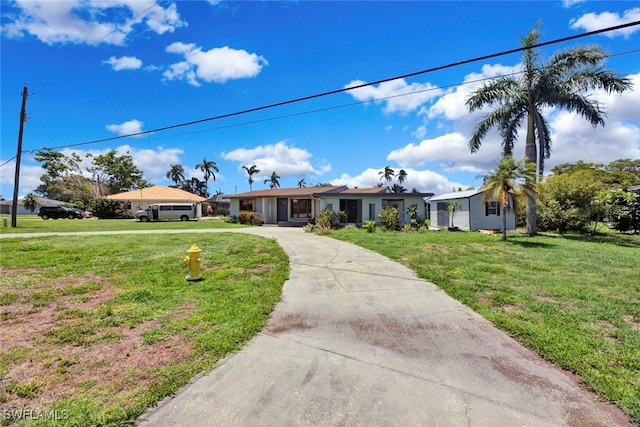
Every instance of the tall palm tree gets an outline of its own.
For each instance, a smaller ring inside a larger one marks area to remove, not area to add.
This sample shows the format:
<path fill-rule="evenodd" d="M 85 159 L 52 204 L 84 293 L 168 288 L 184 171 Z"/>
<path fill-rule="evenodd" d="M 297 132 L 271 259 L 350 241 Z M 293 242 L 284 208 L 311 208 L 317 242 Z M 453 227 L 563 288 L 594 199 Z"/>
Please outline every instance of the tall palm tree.
<path fill-rule="evenodd" d="M 270 184 L 270 189 L 279 188 L 280 186 L 279 180 L 280 176 L 275 173 L 277 172 L 273 171 L 269 179 L 265 179 L 264 182 L 265 183 L 269 182 Z"/>
<path fill-rule="evenodd" d="M 196 165 L 196 169 L 202 171 L 204 175 L 205 185 L 205 197 L 208 197 L 209 194 L 208 189 L 208 179 L 212 177 L 214 182 L 216 179 L 214 172 L 220 172 L 215 161 L 207 161 L 206 157 L 204 157 L 203 162 Z"/>
<path fill-rule="evenodd" d="M 397 176 L 398 182 L 401 186 L 406 180 L 407 176 L 407 172 L 403 169 L 402 169 L 398 172 Z"/>
<path fill-rule="evenodd" d="M 387 184 L 391 182 L 392 179 L 395 174 L 395 171 L 389 166 L 385 166 L 384 170 L 379 172 L 380 177 L 381 181 L 383 179 L 388 182 L 387 183 Z"/>
<path fill-rule="evenodd" d="M 252 183 L 255 182 L 252 177 L 255 174 L 259 173 L 260 171 L 255 164 L 249 167 L 245 166 L 241 167 L 246 170 L 249 176 L 248 180 L 250 187 L 250 191 L 252 191 Z"/>
<path fill-rule="evenodd" d="M 183 166 L 179 164 L 170 164 L 170 170 L 166 173 L 166 177 L 174 182 L 176 187 L 178 187 L 180 183 L 184 181 L 185 177 L 184 173 L 185 173 Z"/>
<path fill-rule="evenodd" d="M 501 159 L 496 167 L 491 170 L 484 178 L 482 203 L 492 200 L 497 201 L 503 212 L 501 216 L 502 228 L 502 240 L 507 241 L 506 224 L 506 213 L 513 209 L 510 198 L 514 200 L 517 194 L 524 194 L 527 199 L 532 199 L 535 195 L 536 191 L 535 186 L 535 178 L 536 172 L 535 165 L 531 163 L 525 164 L 525 161 L 516 161 L 512 156 L 506 156 Z"/>
<path fill-rule="evenodd" d="M 302 180 L 299 180 L 297 185 L 298 185 L 299 188 L 303 188 L 306 187 L 306 183 L 305 179 L 300 179 Z"/>
<path fill-rule="evenodd" d="M 534 176 L 534 181 L 543 175 L 544 168 L 544 160 L 549 158 L 551 153 L 551 137 L 547 122 L 542 113 L 545 108 L 556 107 L 577 113 L 590 122 L 593 126 L 604 125 L 604 114 L 599 103 L 586 94 L 585 90 L 602 89 L 609 93 L 615 92 L 620 93 L 631 88 L 630 81 L 607 69 L 602 64 L 605 57 L 604 51 L 598 47 L 584 47 L 570 49 L 556 54 L 547 61 L 540 61 L 535 47 L 539 38 L 539 24 L 521 42 L 522 47 L 526 49 L 523 56 L 522 74 L 518 79 L 503 77 L 486 84 L 472 94 L 466 103 L 471 113 L 488 105 L 497 106 L 476 127 L 468 145 L 472 153 L 477 151 L 490 128 L 497 127 L 502 136 L 503 156 L 512 156 L 513 147 L 518 135 L 518 129 L 526 122 L 527 130 L 525 150 L 525 163 L 537 165 L 538 177 Z M 526 232 L 530 235 L 536 234 L 536 206 L 534 198 L 527 201 Z"/>

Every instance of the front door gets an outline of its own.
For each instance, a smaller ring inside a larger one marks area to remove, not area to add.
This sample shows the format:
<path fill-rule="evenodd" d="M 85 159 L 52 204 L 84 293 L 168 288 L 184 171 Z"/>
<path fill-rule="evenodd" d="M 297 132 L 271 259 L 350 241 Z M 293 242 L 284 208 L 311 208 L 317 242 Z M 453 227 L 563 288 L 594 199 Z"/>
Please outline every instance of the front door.
<path fill-rule="evenodd" d="M 286 198 L 278 198 L 277 201 L 277 221 L 280 222 L 287 222 L 288 220 L 288 199 Z"/>
<path fill-rule="evenodd" d="M 447 209 L 447 203 L 443 202 L 437 202 L 437 224 L 435 224 L 439 227 L 448 227 L 449 225 L 449 217 Z"/>

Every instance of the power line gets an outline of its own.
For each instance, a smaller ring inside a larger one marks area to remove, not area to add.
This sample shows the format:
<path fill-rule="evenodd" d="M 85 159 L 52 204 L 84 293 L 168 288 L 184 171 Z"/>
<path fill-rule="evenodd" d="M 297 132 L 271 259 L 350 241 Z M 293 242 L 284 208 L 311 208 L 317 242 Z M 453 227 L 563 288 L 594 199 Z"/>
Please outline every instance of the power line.
<path fill-rule="evenodd" d="M 346 88 L 342 88 L 261 106 L 206 118 L 162 127 L 150 130 L 77 143 L 53 147 L 50 149 L 55 149 L 89 145 L 132 137 L 140 136 L 164 131 L 237 116 L 265 110 L 346 92 L 395 80 L 408 78 L 485 60 L 546 46 L 565 42 L 634 26 L 640 25 L 640 21 L 634 21 L 629 23 L 608 27 L 602 29 L 552 40 L 525 47 L 521 47 L 451 63 L 414 72 L 383 79 Z M 0 166 L 5 166 L 11 159 Z M 294 115 L 300 115 L 306 113 L 299 113 Z M 272 119 L 263 119 L 267 121 Z"/>

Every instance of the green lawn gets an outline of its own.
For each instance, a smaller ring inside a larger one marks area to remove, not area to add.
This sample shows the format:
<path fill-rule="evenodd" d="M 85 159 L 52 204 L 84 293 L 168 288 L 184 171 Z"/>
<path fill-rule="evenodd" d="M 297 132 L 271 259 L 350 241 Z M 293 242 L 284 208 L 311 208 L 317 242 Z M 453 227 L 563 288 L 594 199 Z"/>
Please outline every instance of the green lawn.
<path fill-rule="evenodd" d="M 601 399 L 614 402 L 640 422 L 640 236 L 608 235 L 590 237 L 574 235 L 540 235 L 533 238 L 511 236 L 507 243 L 499 241 L 499 237 L 468 232 L 382 233 L 367 233 L 361 229 L 346 228 L 331 233 L 332 237 L 358 244 L 407 265 L 424 278 L 436 284 L 552 363 L 578 374 L 585 385 L 596 392 Z"/>
<path fill-rule="evenodd" d="M 60 420 L 47 422 L 56 426 L 122 425 L 132 423 L 150 406 L 176 391 L 199 373 L 211 369 L 220 358 L 238 349 L 261 329 L 281 295 L 282 286 L 289 273 L 288 257 L 274 240 L 234 233 L 195 234 L 41 237 L 1 239 L 0 279 L 0 409 L 6 410 L 26 409 L 55 412 Z M 183 258 L 194 241 L 201 247 L 203 281 L 188 283 Z M 98 224 L 103 221 L 40 221 L 48 226 Z M 0 425 L 11 423 L 2 413 Z M 165 224 L 140 224 L 147 228 Z M 28 421 L 26 425 L 48 423 Z M 179 222 L 172 227 L 185 227 Z"/>
<path fill-rule="evenodd" d="M 133 219 L 99 219 L 95 218 L 85 219 L 55 219 L 43 220 L 35 215 L 17 215 L 16 228 L 11 227 L 11 219 L 9 215 L 0 215 L 0 234 L 23 233 L 62 232 L 105 231 L 127 230 L 172 229 L 192 229 L 215 228 L 234 228 L 243 227 L 242 225 L 225 223 L 224 219 L 218 218 L 204 218 L 197 221 L 173 221 L 151 222 L 143 223 Z M 4 228 L 4 219 L 7 219 L 8 226 Z"/>

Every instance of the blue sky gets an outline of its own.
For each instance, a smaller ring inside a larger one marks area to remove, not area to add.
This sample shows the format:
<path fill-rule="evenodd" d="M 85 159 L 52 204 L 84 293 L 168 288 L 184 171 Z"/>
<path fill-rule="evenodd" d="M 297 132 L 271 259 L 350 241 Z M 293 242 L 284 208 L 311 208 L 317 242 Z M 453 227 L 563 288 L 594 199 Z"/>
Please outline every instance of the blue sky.
<path fill-rule="evenodd" d="M 458 187 L 479 186 L 478 176 L 494 166 L 501 147 L 497 133 L 488 135 L 478 153 L 470 154 L 467 143 L 473 128 L 485 111 L 470 116 L 465 107 L 465 99 L 484 79 L 518 71 L 521 54 L 513 54 L 261 111 L 107 142 L 63 147 L 200 120 L 348 87 L 357 83 L 377 81 L 519 47 L 519 41 L 541 21 L 541 42 L 640 20 L 638 1 L 415 1 L 405 2 L 333 1 L 261 2 L 116 0 L 2 1 L 0 194 L 7 199 L 12 196 L 22 85 L 29 84 L 19 194 L 23 195 L 37 188 L 42 171 L 30 151 L 52 146 L 65 153 L 100 154 L 112 149 L 130 153 L 147 180 L 155 185 L 171 185 L 165 175 L 171 164 L 182 164 L 188 177 L 203 177 L 194 167 L 204 158 L 215 161 L 220 170 L 208 190 L 231 194 L 250 190 L 243 166 L 256 164 L 261 171 L 252 188 L 267 188 L 263 181 L 276 171 L 282 187 L 295 187 L 302 178 L 309 187 L 319 182 L 361 187 L 377 186 L 384 166 L 407 171 L 406 188 L 439 194 Z M 607 33 L 540 49 L 543 59 L 560 49 L 596 43 L 612 55 L 605 64 L 634 82 L 635 90 L 621 95 L 594 94 L 607 111 L 607 126 L 595 129 L 574 114 L 550 109 L 546 114 L 552 130 L 553 152 L 545 168 L 569 161 L 606 162 L 621 158 L 640 158 L 640 24 L 621 32 Z M 515 157 L 524 158 L 524 141 L 515 146 Z"/>

